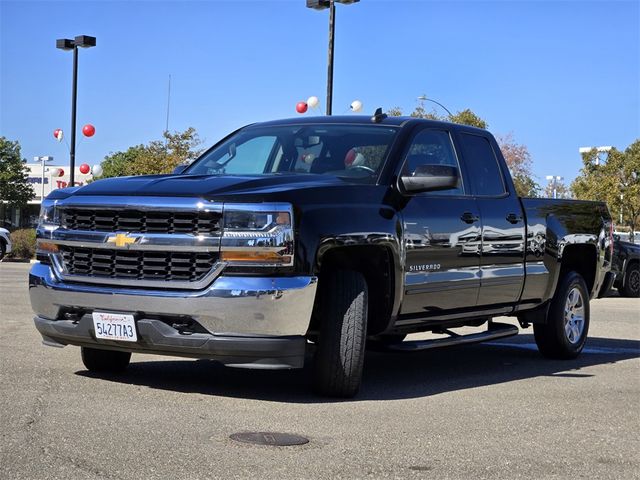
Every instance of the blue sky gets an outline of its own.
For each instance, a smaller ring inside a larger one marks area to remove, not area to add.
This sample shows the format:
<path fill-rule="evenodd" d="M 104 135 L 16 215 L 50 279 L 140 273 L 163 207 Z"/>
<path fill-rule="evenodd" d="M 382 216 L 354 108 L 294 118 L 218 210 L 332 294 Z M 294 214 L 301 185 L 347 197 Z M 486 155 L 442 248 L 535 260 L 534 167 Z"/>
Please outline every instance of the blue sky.
<path fill-rule="evenodd" d="M 98 47 L 80 51 L 78 125 L 93 123 L 98 131 L 92 139 L 83 138 L 77 148 L 77 162 L 97 163 L 108 153 L 159 138 L 165 125 L 168 75 L 172 76 L 170 130 L 182 130 L 193 125 L 208 146 L 234 128 L 256 121 L 295 116 L 295 102 L 316 94 L 325 105 L 328 12 L 306 9 L 304 0 L 262 1 L 14 1 L 0 0 L 0 135 L 21 141 L 23 156 L 53 155 L 60 164 L 68 161 L 67 146 L 56 142 L 51 133 L 60 126 L 69 138 L 72 54 L 55 49 L 55 39 L 83 34 L 97 36 Z M 334 114 L 347 113 L 351 100 L 360 99 L 367 114 L 377 107 L 401 106 L 408 114 L 416 105 L 416 97 L 424 93 L 453 110 L 470 108 L 487 121 L 493 134 L 513 133 L 515 140 L 528 146 L 534 161 L 534 171 L 541 183 L 547 173 L 573 179 L 581 167 L 578 146 L 611 145 L 623 149 L 640 136 L 640 1 L 438 1 L 362 0 L 357 5 L 337 5 Z"/>

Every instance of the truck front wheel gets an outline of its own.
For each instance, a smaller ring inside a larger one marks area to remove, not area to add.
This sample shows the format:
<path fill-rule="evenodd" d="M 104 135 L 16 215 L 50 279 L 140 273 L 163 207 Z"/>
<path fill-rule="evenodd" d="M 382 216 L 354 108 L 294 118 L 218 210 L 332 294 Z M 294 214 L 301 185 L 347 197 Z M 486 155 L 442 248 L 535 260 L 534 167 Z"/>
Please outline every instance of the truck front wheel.
<path fill-rule="evenodd" d="M 586 342 L 588 332 L 590 315 L 588 290 L 584 280 L 578 273 L 572 271 L 567 273 L 559 282 L 548 312 L 545 324 L 534 324 L 534 337 L 539 350 L 544 357 L 557 359 L 569 359 L 576 358 L 581 352 Z"/>
<path fill-rule="evenodd" d="M 314 374 L 314 387 L 317 392 L 323 395 L 341 397 L 352 397 L 358 392 L 361 382 L 365 351 L 366 336 L 368 291 L 365 279 L 358 271 L 338 270 L 330 273 L 328 278 L 321 279 L 319 298 L 322 317 L 318 346 L 315 357 Z"/>
<path fill-rule="evenodd" d="M 81 347 L 81 356 L 83 363 L 88 370 L 92 372 L 104 372 L 115 373 L 124 371 L 129 364 L 130 363 L 131 353 L 118 351 L 97 349 L 86 347 Z"/>

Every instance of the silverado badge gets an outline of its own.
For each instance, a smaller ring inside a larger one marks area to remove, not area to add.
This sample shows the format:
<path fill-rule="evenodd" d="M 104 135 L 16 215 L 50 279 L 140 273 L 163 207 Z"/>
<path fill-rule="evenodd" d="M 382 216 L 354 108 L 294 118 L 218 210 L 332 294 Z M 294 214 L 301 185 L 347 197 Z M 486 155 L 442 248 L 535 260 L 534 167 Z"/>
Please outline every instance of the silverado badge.
<path fill-rule="evenodd" d="M 116 247 L 126 247 L 130 244 L 135 243 L 136 238 L 127 236 L 128 234 L 119 233 L 114 236 L 108 237 L 107 243 L 114 243 Z"/>

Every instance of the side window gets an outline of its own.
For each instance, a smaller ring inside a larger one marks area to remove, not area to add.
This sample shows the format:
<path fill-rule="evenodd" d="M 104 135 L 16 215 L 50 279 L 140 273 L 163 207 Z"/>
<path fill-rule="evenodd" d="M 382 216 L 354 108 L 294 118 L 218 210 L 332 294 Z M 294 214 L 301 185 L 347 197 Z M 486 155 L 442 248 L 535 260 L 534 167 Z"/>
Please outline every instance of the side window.
<path fill-rule="evenodd" d="M 460 176 L 460 180 L 457 188 L 433 192 L 426 192 L 421 195 L 464 195 L 464 189 L 462 183 L 462 174 L 453 147 L 449 133 L 443 130 L 426 129 L 419 132 L 413 139 L 405 160 L 402 170 L 402 176 L 411 176 L 418 166 L 427 164 L 452 166 L 457 168 Z"/>
<path fill-rule="evenodd" d="M 461 146 L 465 161 L 467 170 L 473 184 L 474 190 L 474 194 L 484 196 L 497 196 L 505 193 L 505 188 L 501 171 L 497 159 L 489 141 L 486 137 L 472 134 L 463 133 L 460 135 L 461 141 Z"/>

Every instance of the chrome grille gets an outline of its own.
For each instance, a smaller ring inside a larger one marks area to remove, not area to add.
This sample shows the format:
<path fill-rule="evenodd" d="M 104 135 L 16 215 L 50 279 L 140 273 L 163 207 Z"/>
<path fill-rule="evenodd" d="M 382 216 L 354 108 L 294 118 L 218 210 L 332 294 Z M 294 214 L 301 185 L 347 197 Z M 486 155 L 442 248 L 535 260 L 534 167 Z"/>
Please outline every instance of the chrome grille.
<path fill-rule="evenodd" d="M 94 277 L 128 279 L 177 281 L 187 281 L 192 282 L 200 280 L 213 269 L 219 257 L 218 253 L 210 252 L 165 252 L 91 248 L 60 246 L 61 255 L 66 270 L 69 274 Z"/>
<path fill-rule="evenodd" d="M 65 228 L 72 230 L 99 231 L 108 232 L 126 231 L 133 233 L 189 234 L 200 235 L 214 235 L 221 231 L 221 212 L 194 211 L 184 212 L 158 211 L 123 210 L 93 210 L 73 208 L 63 208 L 61 212 L 61 225 Z"/>

